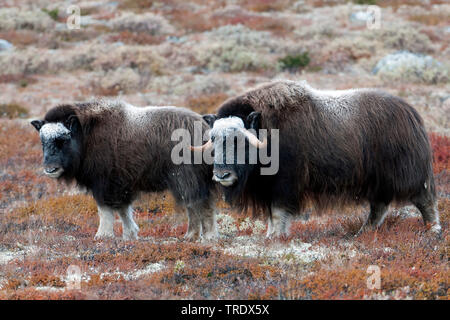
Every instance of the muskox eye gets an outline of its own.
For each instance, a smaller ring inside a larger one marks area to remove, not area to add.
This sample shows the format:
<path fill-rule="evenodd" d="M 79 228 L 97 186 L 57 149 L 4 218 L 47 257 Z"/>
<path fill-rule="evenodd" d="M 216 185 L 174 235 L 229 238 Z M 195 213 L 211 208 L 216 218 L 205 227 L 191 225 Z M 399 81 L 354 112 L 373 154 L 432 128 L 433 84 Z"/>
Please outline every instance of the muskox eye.
<path fill-rule="evenodd" d="M 55 138 L 55 143 L 54 141 L 56 147 L 59 149 L 61 149 L 63 146 L 66 140 L 64 139 L 57 138 L 56 140 Z"/>
<path fill-rule="evenodd" d="M 215 137 L 213 136 L 211 136 L 211 141 L 214 142 L 215 141 Z"/>

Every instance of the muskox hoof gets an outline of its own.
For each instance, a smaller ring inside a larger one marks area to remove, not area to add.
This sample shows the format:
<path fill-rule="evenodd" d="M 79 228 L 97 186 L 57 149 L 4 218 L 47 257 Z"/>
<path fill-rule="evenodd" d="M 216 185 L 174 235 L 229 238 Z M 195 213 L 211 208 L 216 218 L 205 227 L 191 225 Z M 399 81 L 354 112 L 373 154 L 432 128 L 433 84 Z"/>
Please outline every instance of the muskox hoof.
<path fill-rule="evenodd" d="M 285 239 L 289 237 L 289 233 L 287 232 L 273 231 L 275 232 L 267 232 L 265 238 L 265 239 L 270 240 L 276 240 Z"/>
<path fill-rule="evenodd" d="M 358 237 L 369 229 L 370 228 L 366 225 L 363 225 L 356 233 L 352 232 L 351 232 L 346 236 L 351 237 L 352 235 L 353 233 L 353 237 L 356 238 Z"/>
<path fill-rule="evenodd" d="M 194 232 L 189 232 L 185 234 L 184 239 L 185 241 L 194 242 L 200 240 L 200 237 L 198 233 Z"/>
<path fill-rule="evenodd" d="M 123 234 L 122 236 L 123 240 L 128 241 L 137 240 L 139 239 L 138 234 L 139 230 L 138 226 L 134 224 L 131 228 L 127 230 L 126 228 L 124 229 Z"/>
<path fill-rule="evenodd" d="M 442 228 L 440 224 L 438 223 L 436 223 L 431 226 L 430 231 L 437 239 L 442 239 L 443 234 L 442 232 Z"/>
<path fill-rule="evenodd" d="M 212 231 L 214 232 L 210 232 L 203 234 L 201 239 L 203 243 L 204 242 L 214 241 L 218 240 L 219 236 L 217 231 Z"/>
<path fill-rule="evenodd" d="M 127 234 L 123 234 L 123 240 L 128 241 L 138 240 L 139 238 L 137 234 L 137 232 L 132 232 L 134 233 Z"/>
<path fill-rule="evenodd" d="M 97 232 L 95 236 L 94 235 L 94 240 L 106 240 L 115 238 L 115 237 L 114 233 L 113 233 Z"/>

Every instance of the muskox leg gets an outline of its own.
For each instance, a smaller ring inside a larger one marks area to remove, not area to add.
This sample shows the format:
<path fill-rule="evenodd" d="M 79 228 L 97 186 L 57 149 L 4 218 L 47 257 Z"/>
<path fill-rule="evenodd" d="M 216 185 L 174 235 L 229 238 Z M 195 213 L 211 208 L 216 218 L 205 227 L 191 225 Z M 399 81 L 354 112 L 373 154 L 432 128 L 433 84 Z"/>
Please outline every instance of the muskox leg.
<path fill-rule="evenodd" d="M 201 236 L 202 232 L 202 230 L 201 212 L 197 210 L 196 210 L 195 206 L 187 206 L 186 213 L 187 211 L 188 221 L 188 229 L 186 234 L 184 238 L 187 240 L 192 241 L 198 240 Z"/>
<path fill-rule="evenodd" d="M 372 202 L 370 205 L 370 212 L 368 218 L 358 232 L 357 235 L 361 234 L 363 232 L 368 229 L 375 229 L 379 227 L 380 227 L 384 220 L 387 212 L 388 207 L 389 206 L 384 203 L 380 202 Z"/>
<path fill-rule="evenodd" d="M 290 213 L 283 209 L 274 207 L 272 209 L 272 214 L 270 218 L 269 216 L 268 223 L 268 228 L 266 236 L 267 238 L 271 238 L 283 236 L 288 236 L 289 232 L 290 223 L 291 217 Z"/>
<path fill-rule="evenodd" d="M 188 222 L 188 230 L 184 238 L 191 241 L 202 238 L 204 240 L 212 240 L 218 237 L 215 211 L 212 207 L 211 203 L 207 200 L 208 201 L 201 201 L 197 203 L 193 204 L 187 206 Z"/>
<path fill-rule="evenodd" d="M 377 228 L 380 227 L 384 220 L 386 216 L 388 209 L 388 205 L 385 204 L 381 202 L 370 203 L 370 211 L 369 216 L 367 220 L 367 225 L 373 228 Z"/>
<path fill-rule="evenodd" d="M 418 209 L 421 213 L 425 225 L 430 224 L 431 226 L 431 231 L 437 234 L 437 235 L 441 235 L 442 229 L 440 224 L 439 215 L 434 198 L 434 197 L 428 189 L 424 189 L 418 196 L 412 198 L 411 201 Z"/>
<path fill-rule="evenodd" d="M 204 240 L 214 240 L 218 238 L 218 234 L 216 220 L 216 213 L 214 209 L 209 202 L 206 202 L 202 207 L 198 209 L 201 210 L 201 214 L 202 236 Z"/>
<path fill-rule="evenodd" d="M 95 236 L 95 239 L 109 238 L 113 238 L 115 236 L 114 233 L 113 229 L 114 221 L 114 212 L 111 208 L 104 206 L 98 206 L 98 213 L 100 221 L 98 230 Z"/>
<path fill-rule="evenodd" d="M 126 240 L 133 240 L 138 239 L 138 235 L 139 228 L 135 222 L 133 218 L 133 210 L 131 206 L 129 206 L 118 210 L 122 223 L 123 231 L 123 239 Z"/>

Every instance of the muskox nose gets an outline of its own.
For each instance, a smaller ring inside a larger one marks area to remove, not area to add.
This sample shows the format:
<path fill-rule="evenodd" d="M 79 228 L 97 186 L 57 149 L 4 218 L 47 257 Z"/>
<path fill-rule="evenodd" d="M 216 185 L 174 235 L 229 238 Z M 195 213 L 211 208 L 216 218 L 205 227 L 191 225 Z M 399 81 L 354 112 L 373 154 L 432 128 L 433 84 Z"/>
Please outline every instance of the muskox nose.
<path fill-rule="evenodd" d="M 238 179 L 236 175 L 233 171 L 218 170 L 214 170 L 213 174 L 214 172 L 213 180 L 220 183 L 223 186 L 228 187 L 233 185 L 237 180 Z"/>
<path fill-rule="evenodd" d="M 231 173 L 229 172 L 214 172 L 215 177 L 220 180 L 221 180 L 225 179 L 231 175 Z"/>

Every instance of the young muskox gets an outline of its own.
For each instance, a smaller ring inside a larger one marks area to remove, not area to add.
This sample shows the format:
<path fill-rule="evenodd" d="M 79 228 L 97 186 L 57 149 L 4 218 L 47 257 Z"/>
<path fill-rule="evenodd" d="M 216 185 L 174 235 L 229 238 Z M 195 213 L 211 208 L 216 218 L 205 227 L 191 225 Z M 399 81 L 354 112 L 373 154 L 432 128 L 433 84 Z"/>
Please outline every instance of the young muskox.
<path fill-rule="evenodd" d="M 431 223 L 433 232 L 440 233 L 441 229 L 437 210 L 432 164 L 432 153 L 422 119 L 416 111 L 403 100 L 382 91 L 367 89 L 340 91 L 321 91 L 313 89 L 304 82 L 278 81 L 263 85 L 224 102 L 218 110 L 217 115 L 204 115 L 205 120 L 211 125 L 210 140 L 203 146 L 192 149 L 205 149 L 211 145 L 214 149 L 214 179 L 222 185 L 226 200 L 242 209 L 261 209 L 269 215 L 268 236 L 287 234 L 290 216 L 299 213 L 310 199 L 322 209 L 337 204 L 370 202 L 370 214 L 364 226 L 379 227 L 383 221 L 389 204 L 394 201 L 402 203 L 411 202 L 420 210 L 425 223 Z M 273 175 L 261 175 L 261 162 L 236 164 L 236 149 L 230 151 L 224 142 L 230 134 L 246 140 L 246 153 L 252 145 L 260 150 L 274 150 L 275 143 L 279 143 L 279 171 Z M 279 141 L 266 140 L 251 133 L 249 129 L 267 129 L 270 137 L 271 129 L 278 129 Z"/>
<path fill-rule="evenodd" d="M 47 112 L 44 120 L 36 120 L 31 123 L 39 132 L 43 148 L 45 172 L 47 176 L 68 181 L 74 180 L 91 191 L 97 203 L 100 222 L 96 238 L 113 237 L 114 211 L 117 211 L 122 221 L 124 239 L 137 239 L 138 227 L 133 219 L 131 204 L 139 192 L 154 192 L 170 190 L 177 202 L 186 206 L 189 222 L 186 238 L 195 239 L 199 237 L 212 238 L 216 236 L 215 214 L 211 208 L 210 195 L 213 185 L 211 179 L 212 167 L 205 164 L 185 164 L 175 165 L 171 159 L 171 152 L 175 142 L 171 141 L 171 134 L 175 129 L 184 128 L 193 134 L 195 122 L 201 121 L 200 130 L 207 130 L 208 126 L 199 115 L 186 109 L 173 107 L 153 107 L 139 108 L 120 102 L 98 102 L 58 106 Z"/>

